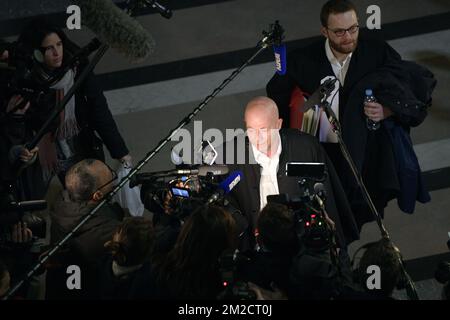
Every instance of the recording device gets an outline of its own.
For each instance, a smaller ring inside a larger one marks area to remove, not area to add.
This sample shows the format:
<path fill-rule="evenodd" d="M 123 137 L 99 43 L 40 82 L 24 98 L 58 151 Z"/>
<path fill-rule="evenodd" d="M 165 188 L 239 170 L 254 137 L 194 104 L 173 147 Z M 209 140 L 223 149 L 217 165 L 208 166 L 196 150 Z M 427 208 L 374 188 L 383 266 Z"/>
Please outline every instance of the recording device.
<path fill-rule="evenodd" d="M 295 162 L 288 162 L 286 165 L 286 175 L 290 177 L 297 177 L 313 179 L 315 181 L 324 181 L 326 175 L 325 170 L 325 163 Z"/>
<path fill-rule="evenodd" d="M 80 7 L 82 14 L 82 22 L 94 32 L 101 42 L 106 44 L 123 54 L 133 62 L 140 62 L 147 58 L 153 51 L 155 46 L 155 42 L 148 32 L 138 22 L 116 6 L 111 0 L 73 0 Z"/>
<path fill-rule="evenodd" d="M 250 259 L 242 254 L 237 250 L 227 250 L 223 253 L 219 259 L 219 268 L 221 276 L 223 291 L 219 294 L 218 299 L 221 300 L 256 300 L 256 293 L 248 287 L 247 283 L 241 281 L 237 279 L 236 274 L 238 267 L 244 263 L 248 262 Z"/>
<path fill-rule="evenodd" d="M 172 187 L 171 186 L 170 191 L 173 197 L 189 198 L 190 196 L 190 191 L 188 188 Z"/>
<path fill-rule="evenodd" d="M 317 105 L 320 105 L 323 98 L 330 95 L 331 93 L 335 88 L 335 84 L 338 80 L 338 79 L 334 77 L 330 77 L 330 78 L 324 81 L 319 87 L 308 99 L 303 106 L 302 110 L 300 111 L 304 112 L 308 111 L 311 108 Z"/>
<path fill-rule="evenodd" d="M 154 0 L 128 0 L 127 2 L 133 12 L 137 9 L 145 8 L 146 7 L 150 7 L 154 9 L 162 16 L 167 19 L 170 19 L 172 16 L 172 10 L 171 10 L 163 5 Z"/>
<path fill-rule="evenodd" d="M 334 235 L 326 217 L 324 203 L 326 195 L 325 188 L 321 182 L 325 180 L 326 174 L 325 163 L 306 163 L 292 162 L 286 164 L 286 175 L 292 177 L 299 177 L 298 183 L 300 190 L 299 195 L 290 195 L 286 194 L 272 195 L 267 197 L 268 202 L 273 202 L 285 205 L 292 211 L 295 217 L 296 227 L 296 233 L 301 247 L 311 251 L 322 252 L 331 248 L 334 242 Z"/>
<path fill-rule="evenodd" d="M 0 69 L 5 74 L 4 78 L 8 80 L 4 85 L 7 91 L 10 96 L 18 94 L 25 98 L 23 103 L 10 112 L 12 112 L 25 106 L 28 101 L 38 98 L 48 90 L 48 85 L 46 86 L 47 75 L 40 64 L 36 59 L 32 49 L 20 42 L 12 42 L 0 45 L 0 53 L 7 49 L 8 53 L 8 59 L 0 65 Z"/>
<path fill-rule="evenodd" d="M 18 201 L 11 190 L 3 185 L 0 189 L 0 244 L 4 245 L 10 241 L 9 236 L 12 230 L 12 226 L 22 221 L 27 223 L 27 227 L 32 231 L 33 235 L 39 238 L 45 238 L 46 234 L 46 221 L 39 217 L 32 215 L 24 215 L 28 212 L 39 211 L 47 208 L 47 202 L 44 200 Z"/>
<path fill-rule="evenodd" d="M 224 196 L 231 191 L 234 187 L 241 179 L 242 173 L 238 172 L 234 172 L 227 176 L 229 170 L 227 166 L 220 165 L 208 166 L 190 166 L 180 165 L 177 169 L 165 171 L 137 174 L 132 183 L 130 180 L 130 187 L 141 183 L 141 199 L 145 207 L 158 215 L 165 215 L 169 210 L 171 216 L 182 221 L 196 208 L 207 203 L 225 203 Z"/>
<path fill-rule="evenodd" d="M 208 198 L 207 203 L 210 204 L 221 199 L 224 195 L 228 194 L 241 180 L 243 176 L 242 172 L 240 171 L 236 171 L 232 173 L 226 178 L 226 179 L 219 184 L 219 187 L 217 191 L 212 195 Z"/>
<path fill-rule="evenodd" d="M 178 176 L 183 176 L 194 175 L 198 176 L 205 177 L 209 175 L 218 176 L 226 175 L 229 171 L 228 166 L 224 165 L 202 165 L 190 166 L 178 165 L 177 169 L 164 171 L 135 174 L 130 180 L 130 189 L 137 185 L 143 184 L 147 182 L 151 182 L 159 178 Z"/>

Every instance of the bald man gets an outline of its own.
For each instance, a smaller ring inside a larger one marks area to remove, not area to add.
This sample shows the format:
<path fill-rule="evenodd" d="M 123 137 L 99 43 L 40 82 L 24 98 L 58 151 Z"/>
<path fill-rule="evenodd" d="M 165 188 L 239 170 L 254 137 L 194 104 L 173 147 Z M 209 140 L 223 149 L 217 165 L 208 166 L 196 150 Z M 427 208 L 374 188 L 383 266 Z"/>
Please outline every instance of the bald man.
<path fill-rule="evenodd" d="M 278 108 L 274 101 L 266 97 L 256 97 L 248 103 L 245 110 L 244 119 L 248 138 L 242 151 L 238 143 L 226 144 L 224 152 L 230 152 L 229 148 L 234 148 L 235 159 L 225 159 L 231 170 L 241 170 L 244 175 L 243 179 L 233 190 L 230 197 L 230 203 L 241 211 L 248 221 L 247 238 L 243 248 L 251 248 L 255 243 L 254 234 L 259 211 L 267 204 L 267 195 L 286 194 L 297 197 L 300 193 L 297 177 L 286 177 L 285 170 L 287 162 L 313 162 L 326 163 L 328 174 L 324 184 L 327 191 L 326 208 L 329 216 L 336 224 L 338 242 L 343 246 L 360 237 L 347 200 L 333 166 L 318 142 L 314 137 L 294 129 L 282 129 L 282 121 L 279 117 Z M 237 159 L 245 152 L 245 164 L 240 164 Z"/>
<path fill-rule="evenodd" d="M 66 176 L 65 181 L 66 186 L 70 199 L 76 202 L 84 202 L 94 204 L 100 201 L 106 193 L 112 190 L 113 183 L 116 177 L 114 172 L 104 163 L 98 160 L 90 159 L 85 159 L 87 160 L 80 161 L 69 170 Z"/>
<path fill-rule="evenodd" d="M 65 181 L 70 200 L 57 201 L 54 209 L 51 213 L 51 242 L 55 243 L 73 229 L 77 224 L 112 188 L 116 175 L 106 164 L 98 160 L 90 159 L 85 159 L 72 166 L 66 175 Z M 82 289 L 79 293 L 66 291 L 65 287 L 59 288 L 68 295 L 66 299 L 81 294 L 83 298 L 92 298 L 91 293 L 96 291 L 89 286 L 96 282 L 88 277 L 94 274 L 96 262 L 105 254 L 104 243 L 112 238 L 113 234 L 122 221 L 124 213 L 117 203 L 107 203 L 84 224 L 69 241 L 67 246 L 68 254 L 64 256 L 63 265 L 75 264 L 81 267 L 82 273 Z M 55 286 L 65 285 L 65 280 L 55 279 Z"/>

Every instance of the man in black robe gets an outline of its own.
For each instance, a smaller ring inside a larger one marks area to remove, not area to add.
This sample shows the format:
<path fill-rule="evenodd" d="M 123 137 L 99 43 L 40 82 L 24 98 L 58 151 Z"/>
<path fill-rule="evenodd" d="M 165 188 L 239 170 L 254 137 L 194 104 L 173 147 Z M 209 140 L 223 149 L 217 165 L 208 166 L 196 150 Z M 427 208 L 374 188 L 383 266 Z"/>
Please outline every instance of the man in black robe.
<path fill-rule="evenodd" d="M 364 159 L 358 168 L 362 173 L 364 181 L 377 209 L 381 214 L 388 201 L 394 197 L 399 188 L 397 177 L 384 169 L 395 167 L 395 161 L 389 136 L 383 128 L 367 132 L 366 125 L 366 117 L 378 123 L 396 116 L 390 108 L 377 102 L 368 103 L 363 107 L 364 90 L 373 88 L 357 88 L 360 80 L 382 67 L 400 60 L 400 55 L 384 41 L 359 35 L 359 23 L 355 7 L 349 0 L 330 0 L 321 9 L 321 34 L 325 37 L 305 47 L 290 52 L 287 57 L 288 65 L 286 75 L 275 74 L 266 87 L 268 97 L 272 98 L 278 106 L 285 125 L 290 126 L 290 103 L 295 86 L 299 88 L 303 93 L 312 94 L 316 91 L 327 76 L 335 77 L 339 80 L 337 86 L 337 95 L 330 105 L 337 115 L 341 125 L 344 142 L 351 143 L 361 137 L 367 137 L 364 143 L 359 143 L 358 150 L 350 150 L 353 158 L 358 154 L 364 154 Z M 326 116 L 322 114 L 316 134 L 334 165 L 338 173 L 360 228 L 366 222 L 374 219 L 339 148 L 336 135 L 332 132 Z M 354 90 L 359 90 L 360 106 L 349 106 Z M 354 114 L 355 110 L 359 110 L 357 115 Z M 388 163 L 386 166 L 379 163 Z"/>
<path fill-rule="evenodd" d="M 233 157 L 227 157 L 224 161 L 229 167 L 231 171 L 240 171 L 244 174 L 241 180 L 232 191 L 229 197 L 231 206 L 239 210 L 249 222 L 241 249 L 252 249 L 255 244 L 254 234 L 259 213 L 267 203 L 267 196 L 277 194 L 287 194 L 291 196 L 299 196 L 301 191 L 298 182 L 299 178 L 286 176 L 285 168 L 287 162 L 304 162 L 325 163 L 327 174 L 324 184 L 327 195 L 325 203 L 325 208 L 329 217 L 334 221 L 336 229 L 337 243 L 342 247 L 359 238 L 359 235 L 354 218 L 338 177 L 333 166 L 317 140 L 312 136 L 293 129 L 281 129 L 283 120 L 279 118 L 278 109 L 274 101 L 266 97 L 258 97 L 253 99 L 248 103 L 245 113 L 245 122 L 248 136 L 241 145 L 238 138 L 226 144 L 224 152 L 228 154 L 232 153 Z"/>

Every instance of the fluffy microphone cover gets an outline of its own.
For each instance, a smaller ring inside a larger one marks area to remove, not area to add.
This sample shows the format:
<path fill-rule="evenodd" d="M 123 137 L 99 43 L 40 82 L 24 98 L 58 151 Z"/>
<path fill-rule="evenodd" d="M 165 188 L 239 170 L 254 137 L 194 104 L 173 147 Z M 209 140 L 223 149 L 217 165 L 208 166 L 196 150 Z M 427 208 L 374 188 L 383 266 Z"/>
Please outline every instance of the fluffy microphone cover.
<path fill-rule="evenodd" d="M 102 42 L 108 45 L 123 54 L 133 62 L 140 62 L 147 58 L 153 51 L 155 45 L 153 39 L 147 31 L 134 19 L 115 5 L 111 0 L 73 0 L 73 2 L 79 6 L 81 10 L 81 18 L 82 24 L 90 28 Z"/>

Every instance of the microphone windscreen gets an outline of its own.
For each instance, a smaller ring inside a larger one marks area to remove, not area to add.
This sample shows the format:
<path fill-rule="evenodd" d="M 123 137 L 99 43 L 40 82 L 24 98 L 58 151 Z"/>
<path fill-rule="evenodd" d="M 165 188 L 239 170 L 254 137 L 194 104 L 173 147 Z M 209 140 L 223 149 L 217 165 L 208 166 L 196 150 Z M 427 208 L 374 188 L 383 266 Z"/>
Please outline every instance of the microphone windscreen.
<path fill-rule="evenodd" d="M 319 182 L 314 184 L 314 191 L 315 193 L 324 192 L 325 194 L 325 187 L 323 183 L 322 183 Z"/>
<path fill-rule="evenodd" d="M 140 62 L 147 58 L 153 51 L 155 46 L 153 38 L 148 33 L 136 20 L 132 18 L 126 13 L 119 8 L 111 0 L 74 0 L 73 2 L 79 6 L 81 10 L 81 17 L 82 23 L 91 29 L 101 41 L 123 54 L 133 62 Z"/>

